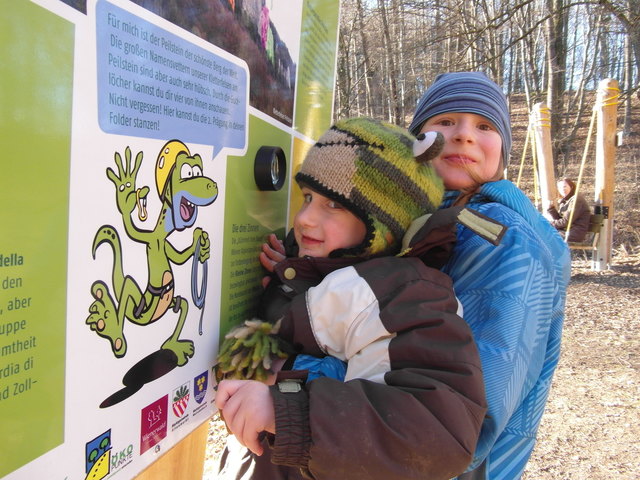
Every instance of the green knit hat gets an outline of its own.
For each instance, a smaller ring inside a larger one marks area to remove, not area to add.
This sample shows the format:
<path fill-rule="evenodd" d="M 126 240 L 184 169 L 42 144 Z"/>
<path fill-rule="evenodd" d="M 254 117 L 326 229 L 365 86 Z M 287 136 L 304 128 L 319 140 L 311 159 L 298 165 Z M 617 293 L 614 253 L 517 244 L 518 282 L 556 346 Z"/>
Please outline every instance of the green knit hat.
<path fill-rule="evenodd" d="M 402 128 L 376 120 L 362 117 L 342 120 L 332 126 L 309 151 L 296 178 L 298 183 L 307 186 L 320 194 L 337 201 L 363 221 L 368 229 L 363 244 L 352 248 L 332 251 L 330 257 L 349 255 L 364 257 L 398 254 L 400 249 L 402 238 L 413 220 L 428 213 L 433 213 L 441 203 L 444 191 L 443 183 L 428 160 L 436 156 L 441 150 L 443 141 L 441 134 L 421 135 L 418 139 Z"/>

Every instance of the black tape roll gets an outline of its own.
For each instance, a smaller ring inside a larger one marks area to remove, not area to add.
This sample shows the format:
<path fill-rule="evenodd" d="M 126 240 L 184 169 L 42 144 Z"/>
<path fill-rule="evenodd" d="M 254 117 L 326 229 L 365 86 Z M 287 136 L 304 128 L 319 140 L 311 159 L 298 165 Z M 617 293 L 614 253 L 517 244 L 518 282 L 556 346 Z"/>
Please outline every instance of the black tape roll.
<path fill-rule="evenodd" d="M 286 159 L 284 151 L 280 147 L 274 146 L 262 146 L 257 151 L 254 164 L 254 176 L 255 182 L 259 189 L 265 191 L 276 191 L 282 188 L 284 184 L 286 176 Z"/>

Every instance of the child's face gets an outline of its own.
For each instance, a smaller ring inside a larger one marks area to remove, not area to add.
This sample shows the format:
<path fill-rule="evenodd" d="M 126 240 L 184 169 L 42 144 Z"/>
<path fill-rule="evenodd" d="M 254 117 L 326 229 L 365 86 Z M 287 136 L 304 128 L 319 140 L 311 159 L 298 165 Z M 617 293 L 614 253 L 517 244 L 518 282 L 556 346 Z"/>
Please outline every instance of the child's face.
<path fill-rule="evenodd" d="M 302 206 L 294 218 L 294 235 L 299 248 L 299 257 L 308 256 L 323 258 L 328 257 L 329 253 L 337 249 L 355 247 L 363 242 L 366 234 L 366 227 L 363 221 L 337 202 L 326 197 L 304 186 L 301 189 L 304 196 L 304 200 Z"/>
<path fill-rule="evenodd" d="M 485 117 L 471 113 L 443 113 L 430 118 L 422 127 L 421 132 L 432 131 L 439 131 L 444 135 L 445 143 L 442 153 L 432 162 L 436 171 L 442 178 L 447 189 L 458 190 L 474 186 L 481 182 L 485 182 L 494 177 L 500 165 L 502 140 L 496 127 Z"/>
<path fill-rule="evenodd" d="M 557 183 L 558 192 L 564 197 L 569 194 L 571 190 L 571 187 L 566 181 L 562 180 L 558 182 Z"/>

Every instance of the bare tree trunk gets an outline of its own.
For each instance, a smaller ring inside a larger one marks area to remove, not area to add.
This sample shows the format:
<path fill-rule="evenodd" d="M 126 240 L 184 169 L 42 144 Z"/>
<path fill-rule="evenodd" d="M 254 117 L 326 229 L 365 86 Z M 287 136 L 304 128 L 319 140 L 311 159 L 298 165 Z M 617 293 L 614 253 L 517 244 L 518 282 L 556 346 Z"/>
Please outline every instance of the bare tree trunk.
<path fill-rule="evenodd" d="M 365 111 L 367 116 L 371 116 L 373 113 L 373 101 L 371 89 L 371 80 L 372 70 L 369 55 L 369 48 L 366 33 L 362 0 L 357 0 L 356 9 L 357 7 L 356 15 L 363 57 L 363 74 L 365 93 Z"/>
<path fill-rule="evenodd" d="M 633 73 L 631 42 L 628 35 L 625 39 L 625 51 L 624 55 L 626 68 L 625 69 L 625 76 L 624 80 L 625 90 L 629 93 L 625 96 L 624 107 L 623 131 L 625 136 L 631 133 L 632 110 L 631 105 L 631 96 Z"/>
<path fill-rule="evenodd" d="M 626 69 L 625 70 L 625 80 L 624 84 L 626 92 L 624 112 L 623 129 L 625 136 L 631 133 L 632 110 L 631 105 L 631 94 L 633 87 L 633 47 L 632 43 L 631 32 L 628 32 L 625 38 L 624 53 Z M 637 8 L 637 1 L 631 0 L 627 0 L 627 6 L 629 13 L 629 17 L 632 17 L 634 7 Z M 640 26 L 636 25 L 636 29 Z"/>
<path fill-rule="evenodd" d="M 547 96 L 547 103 L 551 113 L 550 118 L 552 137 L 552 152 L 554 163 L 558 161 L 561 148 L 562 129 L 563 95 L 565 83 L 564 79 L 566 60 L 566 40 L 564 35 L 565 15 L 563 8 L 563 0 L 547 0 L 548 10 L 552 13 L 546 23 L 547 31 L 547 63 L 548 67 Z"/>
<path fill-rule="evenodd" d="M 522 77 L 523 79 L 523 83 L 525 91 L 527 108 L 528 111 L 531 111 L 533 104 L 531 97 L 528 78 L 526 73 L 524 73 Z M 522 55 L 521 53 L 522 65 L 522 72 L 527 72 L 527 67 L 526 56 L 524 52 L 524 42 L 521 45 Z"/>
<path fill-rule="evenodd" d="M 435 12 L 434 25 L 434 29 L 437 33 L 440 31 L 443 23 L 441 13 L 441 9 L 440 0 L 435 0 L 434 5 Z M 446 48 L 445 47 L 436 50 L 436 54 L 434 58 L 434 64 L 437 69 L 442 69 L 445 62 Z M 424 18 L 426 18 L 427 11 L 426 11 L 428 7 L 424 6 Z"/>
<path fill-rule="evenodd" d="M 384 43 L 387 60 L 389 67 L 389 73 L 388 77 L 390 81 L 389 101 L 390 103 L 390 114 L 394 123 L 400 125 L 401 121 L 398 98 L 397 76 L 397 72 L 395 60 L 396 54 L 394 46 L 395 44 L 391 41 L 391 37 L 385 0 L 378 0 L 383 29 Z"/>
<path fill-rule="evenodd" d="M 336 79 L 337 89 L 335 114 L 338 117 L 349 116 L 350 112 L 350 105 L 352 80 L 349 60 L 351 56 L 350 51 L 350 41 L 345 32 L 345 28 L 340 28 L 338 41 L 340 50 L 342 53 L 338 58 Z"/>
<path fill-rule="evenodd" d="M 350 44 L 352 53 L 349 58 L 350 77 L 352 82 L 351 90 L 354 92 L 352 96 L 355 100 L 355 105 L 352 107 L 351 104 L 349 110 L 351 114 L 360 115 L 361 109 L 362 109 L 361 104 L 363 100 L 360 89 L 360 83 L 358 80 L 360 67 L 359 69 L 358 56 L 354 53 L 358 50 L 357 40 L 354 35 L 352 35 Z M 364 100 L 366 104 L 366 99 L 364 99 Z"/>
<path fill-rule="evenodd" d="M 402 2 L 398 6 L 398 0 L 392 0 L 394 16 L 394 20 L 396 27 L 395 31 L 398 42 L 398 50 L 399 66 L 398 70 L 399 80 L 398 107 L 400 120 L 397 124 L 406 127 L 405 116 L 405 91 L 406 87 L 405 62 L 405 38 L 404 11 Z"/>

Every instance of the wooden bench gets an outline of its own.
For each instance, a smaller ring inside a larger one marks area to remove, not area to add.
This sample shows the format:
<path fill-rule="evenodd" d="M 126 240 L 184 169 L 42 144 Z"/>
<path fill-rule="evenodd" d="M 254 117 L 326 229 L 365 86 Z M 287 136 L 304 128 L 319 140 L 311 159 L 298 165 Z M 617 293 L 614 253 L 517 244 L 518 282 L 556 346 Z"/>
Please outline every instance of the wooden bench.
<path fill-rule="evenodd" d="M 569 242 L 568 245 L 573 250 L 590 250 L 594 251 L 597 250 L 599 239 L 599 235 L 603 225 L 605 217 L 601 212 L 597 214 L 591 214 L 588 231 L 584 241 L 580 242 Z"/>

